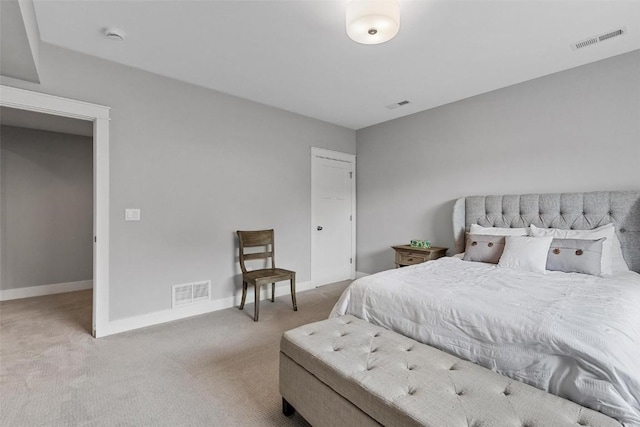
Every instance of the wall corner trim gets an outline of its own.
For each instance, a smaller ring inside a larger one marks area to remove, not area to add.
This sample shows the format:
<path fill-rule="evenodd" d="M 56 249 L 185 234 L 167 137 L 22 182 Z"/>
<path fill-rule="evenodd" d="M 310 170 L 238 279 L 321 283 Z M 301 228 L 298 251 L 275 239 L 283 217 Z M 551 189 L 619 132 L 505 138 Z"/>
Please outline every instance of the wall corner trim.
<path fill-rule="evenodd" d="M 101 119 L 110 120 L 110 107 L 56 96 L 3 85 L 0 85 L 0 98 L 3 106 L 39 112 L 92 121 L 96 119 Z"/>

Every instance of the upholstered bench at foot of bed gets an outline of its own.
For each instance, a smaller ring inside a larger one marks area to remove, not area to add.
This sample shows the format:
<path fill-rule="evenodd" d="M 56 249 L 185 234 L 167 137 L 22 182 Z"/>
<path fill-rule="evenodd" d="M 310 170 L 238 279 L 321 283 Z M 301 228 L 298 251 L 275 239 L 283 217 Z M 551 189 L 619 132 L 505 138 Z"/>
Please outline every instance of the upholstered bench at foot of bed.
<path fill-rule="evenodd" d="M 287 332 L 282 337 L 280 348 L 280 391 L 283 398 L 283 412 L 290 415 L 295 408 L 312 426 L 357 426 L 382 425 L 386 426 L 481 427 L 498 427 L 621 426 L 618 422 L 600 413 L 511 379 L 398 334 L 351 316 L 344 316 L 306 325 Z"/>

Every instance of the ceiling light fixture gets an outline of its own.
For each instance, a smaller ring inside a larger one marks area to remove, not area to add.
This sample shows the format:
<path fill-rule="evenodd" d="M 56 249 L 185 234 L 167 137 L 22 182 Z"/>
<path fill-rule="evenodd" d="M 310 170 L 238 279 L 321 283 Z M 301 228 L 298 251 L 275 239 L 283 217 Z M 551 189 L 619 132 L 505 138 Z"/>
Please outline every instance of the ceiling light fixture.
<path fill-rule="evenodd" d="M 398 0 L 349 0 L 346 12 L 346 28 L 348 36 L 355 42 L 363 44 L 380 44 L 388 41 L 395 37 L 399 31 L 400 23 L 400 9 Z"/>
<path fill-rule="evenodd" d="M 118 28 L 113 27 L 103 28 L 103 33 L 105 37 L 111 40 L 118 41 L 124 41 L 126 35 L 124 31 Z"/>

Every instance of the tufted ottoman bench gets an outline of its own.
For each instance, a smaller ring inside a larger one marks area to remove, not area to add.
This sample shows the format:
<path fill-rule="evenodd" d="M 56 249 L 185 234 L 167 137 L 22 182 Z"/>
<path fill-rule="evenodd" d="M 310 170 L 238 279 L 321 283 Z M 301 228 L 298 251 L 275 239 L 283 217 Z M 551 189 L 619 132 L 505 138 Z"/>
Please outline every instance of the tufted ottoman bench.
<path fill-rule="evenodd" d="M 377 426 L 498 427 L 621 426 L 618 422 L 600 413 L 496 373 L 352 316 L 343 316 L 306 325 L 286 332 L 282 338 L 280 348 L 280 392 L 283 398 L 283 412 L 288 416 L 296 410 L 313 426 Z"/>

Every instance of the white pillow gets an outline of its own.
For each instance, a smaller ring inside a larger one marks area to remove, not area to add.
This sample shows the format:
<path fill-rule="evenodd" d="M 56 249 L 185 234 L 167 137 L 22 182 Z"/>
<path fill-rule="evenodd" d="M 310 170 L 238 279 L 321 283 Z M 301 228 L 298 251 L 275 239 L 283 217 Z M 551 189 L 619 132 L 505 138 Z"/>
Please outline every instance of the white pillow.
<path fill-rule="evenodd" d="M 568 230 L 552 228 L 541 228 L 531 225 L 531 235 L 536 237 L 549 236 L 564 239 L 572 239 L 595 240 L 605 237 L 606 239 L 603 244 L 603 248 L 601 264 L 601 271 L 603 275 L 608 275 L 615 274 L 629 270 L 627 265 L 623 257 L 619 240 L 616 235 L 614 225 L 610 223 L 591 230 Z"/>
<path fill-rule="evenodd" d="M 554 237 L 506 236 L 504 251 L 499 261 L 498 266 L 540 273 L 544 274 L 546 271 L 546 267 L 548 252 Z"/>
<path fill-rule="evenodd" d="M 508 236 L 524 236 L 529 234 L 529 228 L 512 228 L 490 227 L 483 227 L 477 224 L 472 224 L 470 228 L 470 234 L 483 235 Z"/>
<path fill-rule="evenodd" d="M 612 250 L 611 256 L 612 260 L 612 273 L 615 274 L 629 271 L 629 268 L 623 255 L 620 242 L 615 231 L 615 226 L 614 228 L 613 238 L 611 242 Z"/>

